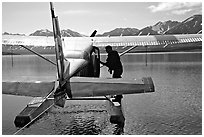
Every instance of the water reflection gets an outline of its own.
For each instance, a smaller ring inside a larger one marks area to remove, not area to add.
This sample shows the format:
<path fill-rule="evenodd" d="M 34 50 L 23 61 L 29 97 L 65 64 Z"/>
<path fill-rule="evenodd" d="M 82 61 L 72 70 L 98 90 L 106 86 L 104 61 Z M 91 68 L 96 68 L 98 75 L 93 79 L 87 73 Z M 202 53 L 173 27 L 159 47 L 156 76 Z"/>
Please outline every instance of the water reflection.
<path fill-rule="evenodd" d="M 114 128 L 110 125 L 112 125 L 109 121 L 109 116 L 107 111 L 106 104 L 104 101 L 96 101 L 88 103 L 84 101 L 75 102 L 71 101 L 67 101 L 66 104 L 65 108 L 59 108 L 55 106 L 45 115 L 40 119 L 37 121 L 27 129 L 27 128 L 22 132 L 19 134 L 51 134 L 60 135 L 64 134 L 71 135 L 89 135 L 108 134 L 113 134 L 111 133 Z"/>
<path fill-rule="evenodd" d="M 38 57 L 31 55 L 19 55 L 13 57 L 13 67 L 12 65 L 10 56 L 3 56 L 2 59 L 2 79 L 6 81 L 9 80 L 18 80 L 27 79 L 30 77 L 36 77 L 34 78 L 40 80 L 41 77 L 50 77 L 50 79 L 55 79 L 56 69 L 56 67 L 50 63 L 41 59 Z M 54 56 L 48 55 L 46 57 L 52 60 L 54 60 Z"/>
<path fill-rule="evenodd" d="M 72 119 L 70 122 L 71 123 L 67 126 L 65 128 L 60 134 L 64 134 L 77 135 L 96 135 L 100 134 L 101 130 L 99 126 L 95 124 L 95 120 L 94 116 L 90 116 L 85 119 L 81 117 L 82 116 L 76 114 Z"/>
<path fill-rule="evenodd" d="M 32 100 L 32 97 L 15 96 L 13 95 L 4 95 L 3 93 L 2 98 L 2 133 L 5 134 L 13 134 L 17 129 L 14 124 L 14 122 L 15 116 L 19 114 L 23 109 L 26 105 L 27 104 Z"/>
<path fill-rule="evenodd" d="M 123 78 L 133 79 L 147 76 L 151 76 L 155 85 L 156 92 L 152 94 L 126 95 L 123 97 L 125 120 L 126 118 L 125 124 L 111 124 L 109 120 L 109 116 L 107 112 L 107 107 L 100 102 L 96 102 L 93 106 L 92 102 L 83 102 L 79 105 L 73 103 L 67 102 L 67 107 L 60 109 L 53 108 L 40 119 L 30 126 L 30 128 L 24 130 L 21 134 L 74 134 L 100 134 L 104 135 L 119 134 L 156 134 L 202 134 L 202 53 L 184 53 L 172 54 L 147 54 L 147 67 L 145 61 L 145 54 L 132 54 L 121 57 L 124 67 L 124 71 Z M 55 78 L 56 70 L 55 66 L 40 59 L 34 56 L 14 56 L 13 63 L 13 68 L 10 56 L 2 56 L 2 80 L 13 80 L 32 77 L 40 78 L 43 77 L 48 77 Z M 25 106 L 32 98 L 6 95 L 2 95 L 2 134 L 12 134 L 17 130 L 14 126 L 13 121 L 15 117 Z M 106 68 L 105 67 L 101 69 L 101 77 L 111 77 Z M 48 59 L 55 60 L 54 56 L 48 56 Z M 103 62 L 106 58 L 106 56 L 101 56 Z"/>

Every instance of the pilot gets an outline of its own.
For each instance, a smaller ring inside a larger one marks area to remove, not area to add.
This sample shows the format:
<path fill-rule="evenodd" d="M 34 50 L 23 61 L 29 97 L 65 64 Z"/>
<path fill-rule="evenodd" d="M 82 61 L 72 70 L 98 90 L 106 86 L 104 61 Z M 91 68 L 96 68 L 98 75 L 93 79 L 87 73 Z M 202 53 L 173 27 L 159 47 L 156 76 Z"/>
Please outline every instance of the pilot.
<path fill-rule="evenodd" d="M 108 56 L 105 63 L 100 61 L 100 63 L 108 67 L 109 68 L 108 72 L 109 71 L 111 75 L 113 70 L 113 72 L 112 78 L 122 78 L 121 76 L 123 72 L 123 67 L 121 61 L 120 62 L 120 57 L 117 51 L 111 49 L 113 48 L 109 45 L 105 47 L 106 51 L 108 54 Z M 119 102 L 121 104 L 122 95 L 116 95 L 115 98 L 116 99 L 112 101 Z"/>

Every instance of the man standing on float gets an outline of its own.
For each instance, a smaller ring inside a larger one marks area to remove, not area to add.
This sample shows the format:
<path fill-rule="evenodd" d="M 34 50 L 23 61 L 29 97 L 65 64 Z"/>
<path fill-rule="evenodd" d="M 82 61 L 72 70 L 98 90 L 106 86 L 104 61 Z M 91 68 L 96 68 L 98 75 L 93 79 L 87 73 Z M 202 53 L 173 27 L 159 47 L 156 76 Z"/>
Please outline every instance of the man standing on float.
<path fill-rule="evenodd" d="M 111 75 L 113 70 L 113 72 L 112 78 L 122 78 L 121 76 L 123 72 L 123 69 L 122 64 L 120 60 L 120 57 L 117 51 L 113 50 L 112 51 L 112 47 L 108 45 L 108 46 L 105 47 L 106 51 L 108 54 L 108 56 L 105 63 L 100 61 L 100 63 L 108 67 L 109 68 L 108 72 L 109 71 Z M 112 101 L 119 102 L 121 104 L 122 95 L 116 95 L 115 98 L 116 99 Z"/>

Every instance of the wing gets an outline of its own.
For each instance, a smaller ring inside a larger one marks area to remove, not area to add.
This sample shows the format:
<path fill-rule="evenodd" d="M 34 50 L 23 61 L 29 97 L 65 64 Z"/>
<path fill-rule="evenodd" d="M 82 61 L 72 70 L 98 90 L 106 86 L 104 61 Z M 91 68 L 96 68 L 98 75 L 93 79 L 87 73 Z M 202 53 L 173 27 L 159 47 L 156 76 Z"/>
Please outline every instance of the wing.
<path fill-rule="evenodd" d="M 99 78 L 95 78 L 77 77 L 73 77 L 70 81 L 71 89 L 71 93 L 73 98 L 80 97 L 90 97 L 99 96 L 112 95 L 127 94 L 131 94 L 144 93 L 153 92 L 155 91 L 153 82 L 151 78 L 149 77 L 135 80 L 119 79 L 113 79 Z"/>
<path fill-rule="evenodd" d="M 99 47 L 103 52 L 105 46 L 110 45 L 114 47 L 118 52 L 122 52 L 127 50 L 129 49 L 133 51 L 135 48 L 134 52 L 149 52 L 147 51 L 153 52 L 164 51 L 162 52 L 169 51 L 179 51 L 186 50 L 201 49 L 202 47 L 202 34 L 185 34 L 181 35 L 161 35 L 139 36 L 133 36 L 111 37 L 66 37 L 62 38 L 63 46 L 66 49 L 69 45 L 63 43 L 73 44 L 77 43 L 81 43 L 92 40 L 94 46 Z M 23 45 L 32 48 L 40 53 L 53 53 L 54 55 L 54 41 L 52 37 L 38 36 L 20 36 L 6 35 L 2 35 L 2 45 L 3 43 L 2 52 L 6 54 L 7 54 L 12 52 L 17 54 L 25 54 L 19 45 Z M 10 45 L 15 45 L 15 49 L 14 52 Z M 132 47 L 132 49 L 129 48 Z"/>
<path fill-rule="evenodd" d="M 131 36 L 113 37 L 96 37 L 94 40 L 94 45 L 98 47 L 103 46 L 108 46 L 106 45 L 115 46 L 136 46 L 134 45 L 143 46 L 154 46 L 170 44 L 184 44 L 191 43 L 202 42 L 202 34 L 187 34 L 183 35 L 159 35 L 141 36 Z"/>
<path fill-rule="evenodd" d="M 93 45 L 99 47 L 103 47 L 108 45 L 115 46 L 123 47 L 130 46 L 136 46 L 136 45 L 141 47 L 148 46 L 152 47 L 160 45 L 164 47 L 164 46 L 170 44 L 168 45 L 188 44 L 196 43 L 198 45 L 197 46 L 201 47 L 202 41 L 202 34 L 185 34 L 181 35 L 161 35 L 141 36 L 132 36 L 112 37 L 65 37 L 64 36 L 63 41 L 73 43 L 77 41 L 88 41 L 93 40 Z M 17 45 L 36 46 L 44 46 L 42 47 L 50 46 L 54 47 L 54 41 L 52 37 L 38 36 L 20 36 L 6 35 L 2 35 L 2 44 L 7 45 Z"/>
<path fill-rule="evenodd" d="M 134 80 L 120 79 L 114 79 L 96 78 L 78 77 L 74 77 L 70 79 L 71 93 L 73 98 L 82 97 L 86 97 L 103 96 L 108 95 L 127 94 L 131 94 L 144 93 L 153 92 L 155 91 L 153 82 L 151 78 L 149 78 L 151 77 Z M 47 95 L 53 90 L 55 83 L 54 81 L 45 80 L 41 81 L 37 81 L 33 80 L 19 81 L 3 81 L 2 84 L 2 93 L 4 94 L 8 94 L 22 96 L 43 97 Z"/>
<path fill-rule="evenodd" d="M 23 96 L 40 97 L 44 97 L 52 91 L 54 87 L 55 83 L 54 81 L 51 82 L 47 81 L 24 81 L 20 80 L 22 81 L 3 81 L 2 84 L 2 93 L 5 94 L 15 95 L 19 96 Z"/>
<path fill-rule="evenodd" d="M 10 35 L 2 35 L 2 44 L 7 45 L 19 45 L 32 46 L 36 46 L 40 47 L 41 46 L 45 47 L 48 46 L 53 46 L 53 48 L 55 44 L 53 38 L 54 37 L 38 36 L 26 36 Z"/>

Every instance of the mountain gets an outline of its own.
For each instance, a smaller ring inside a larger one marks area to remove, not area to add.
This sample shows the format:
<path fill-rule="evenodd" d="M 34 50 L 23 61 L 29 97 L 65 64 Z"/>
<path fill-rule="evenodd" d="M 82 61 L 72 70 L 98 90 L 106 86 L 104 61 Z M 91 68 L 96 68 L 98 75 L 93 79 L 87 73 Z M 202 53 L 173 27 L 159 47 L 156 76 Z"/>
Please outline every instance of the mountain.
<path fill-rule="evenodd" d="M 109 32 L 104 32 L 106 33 L 95 35 L 98 36 L 134 36 L 138 34 L 139 30 L 140 29 L 132 28 L 117 28 Z"/>
<path fill-rule="evenodd" d="M 38 30 L 33 33 L 32 33 L 28 36 L 53 36 L 53 32 L 52 32 L 47 29 L 40 29 L 42 30 Z"/>
<path fill-rule="evenodd" d="M 5 32 L 1 35 L 16 35 L 25 36 L 25 34 L 21 34 L 17 33 L 16 34 Z"/>
<path fill-rule="evenodd" d="M 148 26 L 150 27 L 146 27 L 140 30 L 138 34 L 139 35 L 158 35 L 159 33 L 158 32 L 153 30 L 152 27 L 153 26 Z"/>
<path fill-rule="evenodd" d="M 149 26 L 144 28 L 139 31 L 139 35 L 159 35 L 163 34 L 170 29 L 176 25 L 180 24 L 179 22 L 175 21 L 173 21 L 169 20 L 169 21 L 162 22 L 160 21 L 154 25 L 153 26 Z"/>
<path fill-rule="evenodd" d="M 195 34 L 201 31 L 202 31 L 202 15 L 196 15 L 192 16 L 188 18 L 182 22 L 180 24 L 176 25 L 165 33 L 166 34 Z"/>
<path fill-rule="evenodd" d="M 140 30 L 136 28 L 117 28 L 108 32 L 106 32 L 102 34 L 98 34 L 95 36 L 128 36 L 147 35 L 154 35 L 173 34 L 191 34 L 202 33 L 202 15 L 195 15 L 188 18 L 182 22 L 174 21 L 169 20 L 164 22 L 159 21 L 159 22 L 152 26 L 148 26 Z M 65 29 L 67 30 L 61 30 L 61 35 L 64 37 L 85 37 L 85 35 L 79 33 L 71 30 L 69 29 Z M 31 34 L 29 35 L 32 36 L 53 36 L 53 32 L 48 30 L 49 29 L 40 29 L 42 30 L 38 30 Z M 23 34 L 14 34 L 6 32 L 4 32 L 3 35 L 25 35 Z"/>
<path fill-rule="evenodd" d="M 109 32 L 106 32 L 102 34 L 98 34 L 97 36 L 122 36 L 120 35 L 125 36 L 129 36 L 146 35 L 157 35 L 164 34 L 165 32 L 169 30 L 173 27 L 180 24 L 181 23 L 177 21 L 173 21 L 169 20 L 169 21 L 162 22 L 160 21 L 157 23 L 155 25 L 146 27 L 140 30 L 135 28 L 117 28 Z"/>
<path fill-rule="evenodd" d="M 62 37 L 82 37 L 86 35 L 83 35 L 77 32 L 73 31 L 69 29 L 65 30 L 61 30 L 61 33 Z M 32 33 L 28 36 L 53 36 L 53 32 L 48 30 L 49 29 L 40 29 L 42 30 L 38 30 L 33 33 Z"/>
<path fill-rule="evenodd" d="M 202 33 L 202 15 L 196 15 L 192 16 L 182 22 L 174 21 L 169 20 L 164 22 L 159 21 L 159 22 L 152 26 L 148 26 L 140 30 L 139 30 L 135 28 L 117 28 L 109 32 L 106 32 L 102 34 L 98 34 L 97 36 L 126 36 L 145 35 L 154 35 L 173 34 L 191 34 Z"/>
<path fill-rule="evenodd" d="M 85 35 L 79 33 L 71 30 L 69 29 L 65 30 L 61 30 L 61 33 L 62 37 L 84 37 Z"/>
<path fill-rule="evenodd" d="M 162 22 L 161 21 L 152 26 L 152 30 L 157 32 L 159 34 L 163 34 L 167 31 L 171 29 L 173 27 L 180 24 L 181 23 L 177 21 L 173 21 L 169 20 L 168 21 Z"/>

